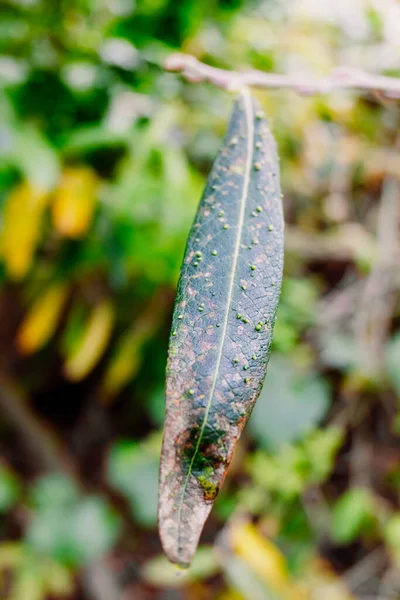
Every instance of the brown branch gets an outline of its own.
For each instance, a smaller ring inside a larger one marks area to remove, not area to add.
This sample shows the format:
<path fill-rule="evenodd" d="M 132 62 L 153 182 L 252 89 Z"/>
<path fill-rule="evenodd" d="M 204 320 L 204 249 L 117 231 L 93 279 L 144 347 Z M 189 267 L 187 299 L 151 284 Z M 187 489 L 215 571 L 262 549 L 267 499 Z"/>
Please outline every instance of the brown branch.
<path fill-rule="evenodd" d="M 381 374 L 384 364 L 385 350 L 397 301 L 397 289 L 393 285 L 390 268 L 398 269 L 400 263 L 399 258 L 399 250 L 398 231 L 400 223 L 400 183 L 389 175 L 384 183 L 378 211 L 378 225 L 377 238 L 378 252 L 376 264 L 366 279 L 363 293 L 358 304 L 355 323 L 356 336 L 358 343 L 362 366 L 366 373 L 377 376 Z"/>
<path fill-rule="evenodd" d="M 328 234 L 312 233 L 301 231 L 295 227 L 288 225 L 285 226 L 285 250 L 309 261 L 313 260 L 320 261 L 332 260 L 341 261 L 354 261 L 362 250 L 371 254 L 376 253 L 376 246 L 374 238 L 364 229 L 357 223 L 352 222 L 342 225 L 334 232 Z"/>
<path fill-rule="evenodd" d="M 0 412 L 4 417 L 17 431 L 22 442 L 29 453 L 41 467 L 48 471 L 57 471 L 62 472 L 74 479 L 75 483 L 79 481 L 77 472 L 73 462 L 55 434 L 51 430 L 44 421 L 40 420 L 33 412 L 25 395 L 18 385 L 0 374 Z"/>
<path fill-rule="evenodd" d="M 82 585 L 85 596 L 90 600 L 122 600 L 127 598 L 122 587 L 119 583 L 116 575 L 107 563 L 107 559 L 105 558 L 88 566 L 84 571 L 82 575 Z"/>
<path fill-rule="evenodd" d="M 348 66 L 342 66 L 333 70 L 331 74 L 323 78 L 317 78 L 311 75 L 304 75 L 298 76 L 270 73 L 254 70 L 240 72 L 230 71 L 210 66 L 201 62 L 193 56 L 180 53 L 175 53 L 168 57 L 164 64 L 164 68 L 169 71 L 180 72 L 185 79 L 192 82 L 208 82 L 228 90 L 235 90 L 245 87 L 255 87 L 273 89 L 289 89 L 303 95 L 324 94 L 336 89 L 355 89 L 374 92 L 388 99 L 400 99 L 400 78 L 371 74 L 359 69 Z"/>

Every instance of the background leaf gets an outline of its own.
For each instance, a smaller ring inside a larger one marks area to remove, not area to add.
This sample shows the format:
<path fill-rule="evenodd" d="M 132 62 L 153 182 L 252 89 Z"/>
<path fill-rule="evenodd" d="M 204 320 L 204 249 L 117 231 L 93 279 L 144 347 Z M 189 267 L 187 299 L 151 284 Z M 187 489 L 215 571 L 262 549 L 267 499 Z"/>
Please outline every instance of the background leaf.
<path fill-rule="evenodd" d="M 274 357 L 271 361 L 268 371 L 268 377 L 255 407 L 248 426 L 261 445 L 275 451 L 279 450 L 284 445 L 300 438 L 316 427 L 325 415 L 330 405 L 330 398 L 328 386 L 323 380 L 295 369 L 291 363 L 283 358 Z"/>
<path fill-rule="evenodd" d="M 155 525 L 157 520 L 157 491 L 159 466 L 160 441 L 158 437 L 148 439 L 146 445 L 139 446 L 131 442 L 120 442 L 111 449 L 107 464 L 109 482 L 128 499 L 132 512 L 145 527 L 151 527 Z"/>

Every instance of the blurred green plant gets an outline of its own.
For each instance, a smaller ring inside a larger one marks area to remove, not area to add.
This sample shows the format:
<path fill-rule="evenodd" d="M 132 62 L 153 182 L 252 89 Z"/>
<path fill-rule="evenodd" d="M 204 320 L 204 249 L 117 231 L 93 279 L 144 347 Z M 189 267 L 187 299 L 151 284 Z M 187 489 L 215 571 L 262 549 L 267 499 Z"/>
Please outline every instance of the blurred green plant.
<path fill-rule="evenodd" d="M 139 551 L 128 546 L 132 562 L 140 563 L 137 585 L 164 587 L 157 563 L 146 571 L 147 561 L 158 560 L 155 513 L 158 452 L 164 407 L 163 390 L 166 347 L 172 301 L 185 241 L 209 167 L 219 146 L 231 100 L 228 95 L 207 85 L 190 84 L 160 68 L 170 51 L 186 51 L 210 64 L 237 70 L 255 68 L 285 73 L 312 72 L 322 76 L 343 62 L 374 72 L 399 76 L 396 1 L 348 3 L 282 2 L 271 0 L 212 0 L 209 4 L 188 0 L 72 0 L 68 2 L 2 0 L 0 26 L 0 430 L 0 512 L 0 594 L 11 600 L 43 600 L 80 595 L 80 570 L 105 553 L 121 555 L 115 541 L 124 537 L 124 522 L 96 487 L 104 480 L 126 498 L 136 525 Z M 375 291 L 383 309 L 364 334 L 361 323 L 364 285 L 375 269 L 381 243 L 376 237 L 382 189 L 389 176 L 397 183 L 400 164 L 394 144 L 398 130 L 398 104 L 379 104 L 374 97 L 340 93 L 306 98 L 280 91 L 258 94 L 279 143 L 287 225 L 284 287 L 275 331 L 274 354 L 267 383 L 251 424 L 252 432 L 243 440 L 207 531 L 208 540 L 244 511 L 255 517 L 255 548 L 265 539 L 284 554 L 290 572 L 318 598 L 349 599 L 345 585 L 317 557 L 321 549 L 312 525 L 322 526 L 330 558 L 343 572 L 360 563 L 377 544 L 382 549 L 388 574 L 399 565 L 398 441 L 399 423 L 399 319 L 397 265 L 388 266 L 389 296 L 381 280 Z M 259 576 L 252 558 L 222 546 L 204 551 L 204 569 L 180 585 L 188 597 L 215 597 L 219 600 L 254 600 Z M 31 441 L 28 425 L 44 424 L 48 435 L 64 446 L 91 492 L 81 493 L 64 476 L 38 476 L 44 469 L 25 444 L 40 445 L 44 440 Z M 360 351 L 370 339 L 384 358 L 377 381 L 359 374 Z M 8 381 L 18 382 L 24 397 L 25 423 L 9 421 L 13 406 L 3 402 Z M 371 477 L 367 491 L 356 486 L 349 468 L 361 445 L 368 449 L 364 471 Z M 308 491 L 317 490 L 325 504 L 306 509 Z M 385 223 L 396 224 L 396 215 L 388 214 Z M 389 249 L 388 261 L 398 253 Z"/>
<path fill-rule="evenodd" d="M 89 495 L 82 497 L 71 481 L 59 475 L 49 475 L 40 479 L 33 488 L 30 500 L 30 506 L 34 512 L 26 533 L 26 541 L 33 550 L 46 556 L 55 558 L 59 562 L 69 567 L 74 567 L 92 562 L 99 558 L 112 548 L 120 532 L 121 523 L 117 515 L 101 497 Z"/>

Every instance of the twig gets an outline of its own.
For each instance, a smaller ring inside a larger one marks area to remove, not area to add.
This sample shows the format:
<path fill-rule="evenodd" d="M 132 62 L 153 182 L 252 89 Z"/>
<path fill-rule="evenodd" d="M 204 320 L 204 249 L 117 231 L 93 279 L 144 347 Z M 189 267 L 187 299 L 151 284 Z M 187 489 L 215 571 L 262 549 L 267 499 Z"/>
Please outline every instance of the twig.
<path fill-rule="evenodd" d="M 239 89 L 246 86 L 274 89 L 280 88 L 285 89 L 290 89 L 300 94 L 305 95 L 325 94 L 335 89 L 355 89 L 375 92 L 389 99 L 400 99 L 400 79 L 381 75 L 371 74 L 359 69 L 348 66 L 342 66 L 334 69 L 328 77 L 318 78 L 308 75 L 296 76 L 262 72 L 257 70 L 252 70 L 240 72 L 230 71 L 210 66 L 201 62 L 193 56 L 180 53 L 175 53 L 168 57 L 164 64 L 164 68 L 169 71 L 180 72 L 184 78 L 191 82 L 209 82 L 219 87 L 230 90 Z"/>
<path fill-rule="evenodd" d="M 398 600 L 400 592 L 400 577 L 398 569 L 395 567 L 388 569 L 382 578 L 380 587 L 378 592 L 384 600 Z"/>
<path fill-rule="evenodd" d="M 0 377 L 0 411 L 4 416 L 15 428 L 29 453 L 30 456 L 35 457 L 39 465 L 48 471 L 57 471 L 62 472 L 73 478 L 75 482 L 79 481 L 76 469 L 71 459 L 57 438 L 45 423 L 34 415 L 24 394 L 14 382 L 7 380 L 2 374 Z"/>
<path fill-rule="evenodd" d="M 305 260 L 328 261 L 326 260 L 341 261 L 354 261 L 359 255 L 361 251 L 372 254 L 376 253 L 376 244 L 374 238 L 360 225 L 356 223 L 346 223 L 337 228 L 335 232 L 329 234 L 323 233 L 310 233 L 298 230 L 300 229 L 286 224 L 285 231 L 285 250 L 298 256 Z"/>
<path fill-rule="evenodd" d="M 107 563 L 106 559 L 103 559 L 87 567 L 83 573 L 82 580 L 82 584 L 84 591 L 86 597 L 91 600 L 123 600 L 126 596 L 122 588 L 119 584 L 115 575 Z"/>
<path fill-rule="evenodd" d="M 354 314 L 359 310 L 358 301 L 365 288 L 365 281 L 358 280 L 348 283 L 340 289 L 336 289 L 325 296 L 317 303 L 316 316 L 316 327 L 328 331 L 335 331 L 344 326 L 350 320 L 354 318 Z M 383 268 L 387 274 L 390 281 L 390 285 L 389 290 L 397 290 L 400 286 L 400 276 L 398 264 Z"/>
<path fill-rule="evenodd" d="M 362 296 L 359 303 L 355 325 L 362 365 L 367 373 L 378 375 L 383 368 L 385 348 L 390 332 L 390 328 L 397 300 L 397 290 L 392 288 L 392 281 L 388 268 L 392 267 L 399 268 L 399 252 L 398 229 L 400 222 L 400 183 L 389 175 L 384 183 L 379 206 L 377 239 L 378 247 L 377 263 L 367 278 Z"/>
<path fill-rule="evenodd" d="M 380 545 L 361 559 L 353 566 L 346 571 L 342 576 L 345 583 L 352 593 L 355 593 L 359 588 L 377 577 L 377 576 L 386 563 L 387 559 L 384 549 Z"/>

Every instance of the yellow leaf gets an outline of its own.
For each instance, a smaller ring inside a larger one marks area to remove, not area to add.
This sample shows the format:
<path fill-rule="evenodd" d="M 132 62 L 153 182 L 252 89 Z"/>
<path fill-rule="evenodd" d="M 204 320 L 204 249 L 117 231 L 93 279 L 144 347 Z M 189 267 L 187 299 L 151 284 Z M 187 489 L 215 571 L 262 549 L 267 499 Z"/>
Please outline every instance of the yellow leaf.
<path fill-rule="evenodd" d="M 286 559 L 282 552 L 270 541 L 266 538 L 262 536 L 256 526 L 251 523 L 242 521 L 236 521 L 231 525 L 230 532 L 230 538 L 233 549 L 236 555 L 242 559 L 265 584 L 283 600 L 309 600 L 309 595 L 293 582 L 289 576 Z"/>
<path fill-rule="evenodd" d="M 48 562 L 44 564 L 44 571 L 43 575 L 48 593 L 52 596 L 59 598 L 70 595 L 73 591 L 74 585 L 73 573 L 65 566 L 53 560 L 48 560 Z"/>
<path fill-rule="evenodd" d="M 44 585 L 42 573 L 40 571 L 37 573 L 31 569 L 20 568 L 14 575 L 14 581 L 12 594 L 9 600 L 35 600 L 44 600 L 46 593 L 45 585 Z"/>
<path fill-rule="evenodd" d="M 316 600 L 322 599 L 327 600 L 355 600 L 354 595 L 347 589 L 345 581 L 335 573 L 330 564 L 318 557 L 315 557 L 304 565 L 301 579 L 301 583 L 305 589 L 309 590 L 309 599 Z"/>
<path fill-rule="evenodd" d="M 42 216 L 48 197 L 47 193 L 32 187 L 27 183 L 22 183 L 15 188 L 6 199 L 3 216 L 3 228 L 1 238 L 2 254 L 8 274 L 12 279 L 19 280 L 25 276 L 31 265 L 36 247 L 40 237 Z"/>
<path fill-rule="evenodd" d="M 236 554 L 245 560 L 253 570 L 269 583 L 276 584 L 280 586 L 288 581 L 288 575 L 285 557 L 272 542 L 262 536 L 256 527 L 250 523 L 237 521 L 233 524 L 231 530 L 231 539 L 233 548 Z"/>
<path fill-rule="evenodd" d="M 18 330 L 16 341 L 19 351 L 23 354 L 29 354 L 38 350 L 48 341 L 53 334 L 59 321 L 60 315 L 64 306 L 68 290 L 67 284 L 62 283 L 58 283 L 49 287 L 34 303 L 28 312 Z"/>
<path fill-rule="evenodd" d="M 225 590 L 218 596 L 217 600 L 245 600 L 244 596 L 241 594 L 236 590 L 229 588 Z"/>
<path fill-rule="evenodd" d="M 101 401 L 108 404 L 128 383 L 136 374 L 140 367 L 143 355 L 143 347 L 160 325 L 164 313 L 164 309 L 166 298 L 165 293 L 162 291 L 154 296 L 143 311 L 135 321 L 132 327 L 119 339 L 114 353 L 106 369 L 101 385 Z"/>
<path fill-rule="evenodd" d="M 78 381 L 87 376 L 96 365 L 107 347 L 112 331 L 115 316 L 113 307 L 110 301 L 104 300 L 92 310 L 81 338 L 75 349 L 65 362 L 64 369 L 65 376 L 72 381 Z"/>
<path fill-rule="evenodd" d="M 87 231 L 91 223 L 96 202 L 97 187 L 98 181 L 95 173 L 89 168 L 82 167 L 78 168 L 70 168 L 63 171 L 59 187 L 56 191 L 52 206 L 52 213 L 54 226 L 61 235 L 72 238 L 78 238 L 83 236 Z"/>
<path fill-rule="evenodd" d="M 136 372 L 140 364 L 141 356 L 140 352 L 142 340 L 142 336 L 134 331 L 130 331 L 123 336 L 118 345 L 115 353 L 111 361 L 106 370 L 102 384 L 102 393 L 106 399 L 114 396 L 126 385 Z"/>
<path fill-rule="evenodd" d="M 7 570 L 11 568 L 16 568 L 20 564 L 23 557 L 23 548 L 21 544 L 17 542 L 2 542 L 0 545 L 0 572 L 3 570 Z"/>

